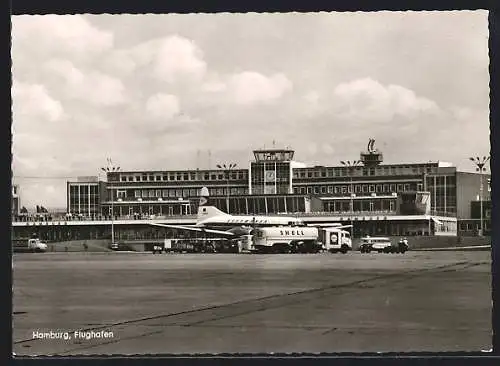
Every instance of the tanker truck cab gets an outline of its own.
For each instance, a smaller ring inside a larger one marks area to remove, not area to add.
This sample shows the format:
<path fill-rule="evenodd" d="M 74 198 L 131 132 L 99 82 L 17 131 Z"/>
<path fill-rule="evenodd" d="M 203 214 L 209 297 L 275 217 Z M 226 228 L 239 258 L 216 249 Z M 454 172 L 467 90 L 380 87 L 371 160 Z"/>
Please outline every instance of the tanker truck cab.
<path fill-rule="evenodd" d="M 321 241 L 325 250 L 331 253 L 335 253 L 340 252 L 344 254 L 352 250 L 352 242 L 351 237 L 349 231 L 338 228 L 322 228 L 320 232 L 321 234 Z"/>

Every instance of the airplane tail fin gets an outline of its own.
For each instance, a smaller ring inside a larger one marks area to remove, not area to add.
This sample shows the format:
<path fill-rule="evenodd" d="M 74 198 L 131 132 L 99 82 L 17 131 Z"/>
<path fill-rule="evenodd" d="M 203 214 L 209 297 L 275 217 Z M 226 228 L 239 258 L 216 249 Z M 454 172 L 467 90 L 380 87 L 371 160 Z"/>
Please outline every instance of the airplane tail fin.
<path fill-rule="evenodd" d="M 215 207 L 212 202 L 210 202 L 208 189 L 204 186 L 201 190 L 197 216 L 197 221 L 199 221 L 216 216 L 221 216 L 228 214 L 224 212 Z"/>

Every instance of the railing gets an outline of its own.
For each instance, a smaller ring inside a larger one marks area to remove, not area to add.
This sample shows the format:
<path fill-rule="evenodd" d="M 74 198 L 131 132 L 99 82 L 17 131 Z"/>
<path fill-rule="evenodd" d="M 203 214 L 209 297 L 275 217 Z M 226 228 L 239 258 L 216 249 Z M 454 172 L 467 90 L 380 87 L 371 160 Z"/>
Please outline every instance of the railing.
<path fill-rule="evenodd" d="M 57 221 L 70 222 L 95 221 L 109 221 L 112 219 L 111 215 L 87 216 L 81 216 L 77 215 L 73 216 L 54 216 L 49 215 L 45 216 L 18 216 L 13 217 L 12 222 L 52 222 Z M 114 216 L 112 220 L 117 221 L 144 220 L 180 219 L 193 218 L 197 217 L 194 215 L 128 215 L 121 216 Z"/>
<path fill-rule="evenodd" d="M 309 212 L 307 213 L 303 212 L 285 213 L 281 213 L 278 215 L 299 216 L 303 217 L 320 216 L 358 216 L 383 215 L 387 216 L 392 215 L 397 215 L 397 213 L 393 211 L 385 210 L 360 211 L 360 210 L 352 212 L 350 211 L 329 211 Z"/>

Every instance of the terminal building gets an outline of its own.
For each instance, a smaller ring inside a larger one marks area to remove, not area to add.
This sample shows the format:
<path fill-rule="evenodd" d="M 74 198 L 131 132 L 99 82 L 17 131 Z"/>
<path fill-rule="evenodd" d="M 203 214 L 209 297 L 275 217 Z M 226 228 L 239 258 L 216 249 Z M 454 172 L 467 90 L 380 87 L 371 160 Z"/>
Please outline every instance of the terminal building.
<path fill-rule="evenodd" d="M 72 216 L 108 217 L 113 215 L 114 219 L 169 218 L 196 215 L 199 191 L 207 186 L 212 201 L 217 208 L 232 214 L 282 214 L 309 215 L 309 222 L 321 222 L 331 220 L 354 224 L 354 236 L 366 235 L 455 235 L 459 232 L 471 234 L 479 228 L 473 208 L 480 192 L 480 174 L 461 172 L 451 164 L 438 161 L 425 163 L 383 164 L 383 153 L 374 147 L 375 140 L 370 140 L 367 149 L 360 154 L 359 160 L 328 166 L 308 166 L 295 160 L 294 151 L 290 149 L 260 149 L 253 152 L 254 158 L 246 168 L 236 167 L 232 164 L 211 170 L 149 171 L 111 171 L 107 173 L 107 183 L 88 177 L 67 183 L 67 210 Z M 485 217 L 485 234 L 489 231 L 489 220 Z M 484 194 L 483 201 L 490 201 L 489 194 Z"/>
<path fill-rule="evenodd" d="M 148 225 L 151 220 L 174 224 L 195 224 L 200 191 L 204 186 L 208 189 L 211 203 L 223 211 L 233 214 L 295 215 L 310 224 L 336 222 L 353 225 L 353 236 L 358 238 L 363 235 L 409 236 L 415 235 L 468 236 L 478 235 L 481 227 L 480 207 L 483 207 L 483 233 L 489 236 L 491 206 L 490 189 L 481 190 L 481 182 L 489 183 L 490 175 L 462 172 L 451 164 L 439 161 L 422 163 L 384 164 L 382 152 L 374 148 L 374 140 L 370 140 L 367 149 L 360 153 L 359 160 L 342 162 L 326 166 L 308 166 L 295 160 L 293 149 L 261 149 L 253 151 L 253 160 L 245 167 L 237 167 L 233 164 L 219 165 L 219 169 L 199 170 L 118 171 L 110 169 L 106 175 L 106 182 L 94 177 L 83 177 L 67 182 L 67 213 L 62 222 L 46 222 L 39 226 L 29 226 L 34 223 L 14 222 L 14 236 L 25 237 L 36 231 L 46 240 L 93 239 L 115 236 L 118 240 L 159 239 L 173 234 L 169 230 Z M 16 207 L 13 190 L 13 212 L 18 209 L 18 200 Z"/>

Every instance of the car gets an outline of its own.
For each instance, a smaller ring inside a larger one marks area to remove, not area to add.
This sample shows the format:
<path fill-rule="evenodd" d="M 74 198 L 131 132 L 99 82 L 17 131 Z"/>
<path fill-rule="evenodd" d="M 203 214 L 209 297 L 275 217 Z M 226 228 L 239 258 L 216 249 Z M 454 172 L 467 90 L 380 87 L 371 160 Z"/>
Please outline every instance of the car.
<path fill-rule="evenodd" d="M 361 253 L 369 253 L 372 251 L 376 251 L 379 253 L 404 253 L 409 250 L 408 242 L 405 238 L 400 240 L 397 245 L 393 245 L 390 238 L 384 237 L 373 237 L 367 236 L 362 238 L 361 239 L 361 243 L 359 249 Z"/>

